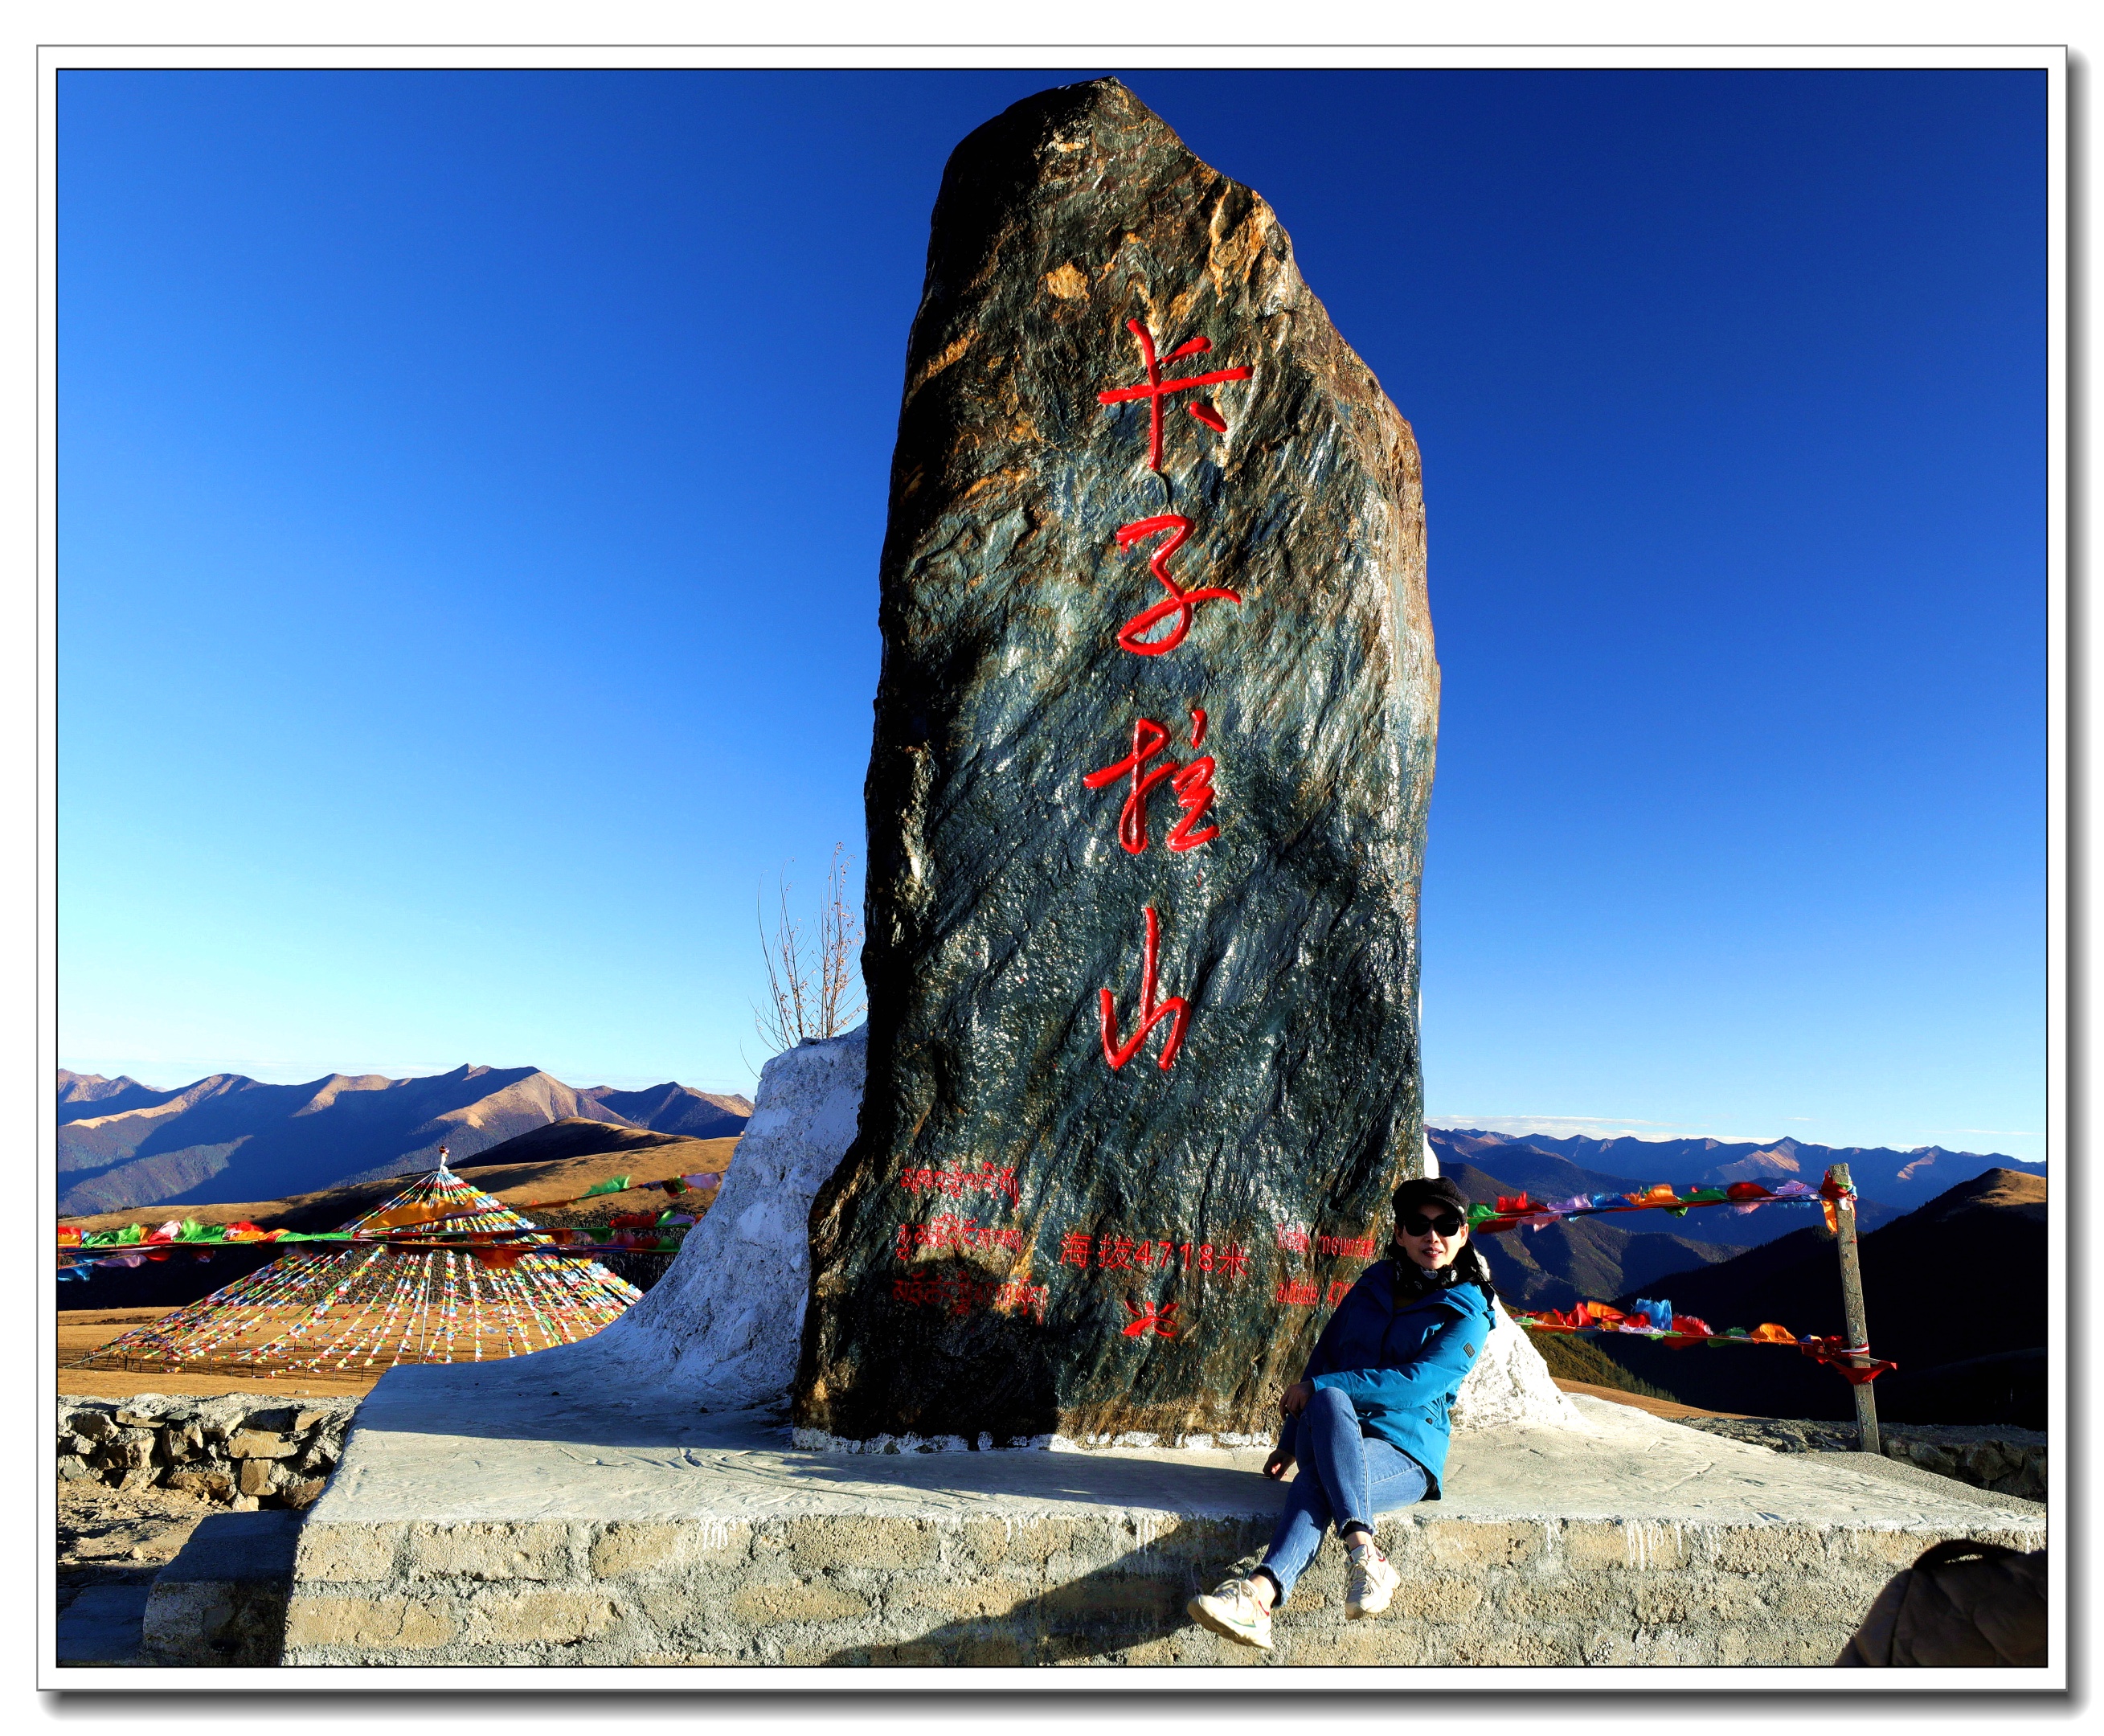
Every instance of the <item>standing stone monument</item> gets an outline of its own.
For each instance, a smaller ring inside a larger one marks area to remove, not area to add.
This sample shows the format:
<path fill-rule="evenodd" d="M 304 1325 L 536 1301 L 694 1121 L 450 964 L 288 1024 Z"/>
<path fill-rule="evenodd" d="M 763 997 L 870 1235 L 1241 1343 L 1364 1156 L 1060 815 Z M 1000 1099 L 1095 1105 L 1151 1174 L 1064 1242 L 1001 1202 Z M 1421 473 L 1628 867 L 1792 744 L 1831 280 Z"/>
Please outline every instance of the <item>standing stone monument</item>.
<path fill-rule="evenodd" d="M 883 657 L 867 787 L 867 1081 L 857 1139 L 812 1206 L 812 1283 L 792 1411 L 804 1441 L 953 1437 L 978 1445 L 1265 1435 L 1329 1306 L 1384 1244 L 1390 1191 L 1422 1162 L 1417 907 L 1439 687 L 1427 605 L 1419 458 L 1411 431 L 1299 276 L 1288 238 L 1264 200 L 1202 163 L 1121 83 L 1110 79 L 1038 94 L 978 129 L 952 154 L 934 210 L 925 291 L 912 331 L 880 574 Z"/>

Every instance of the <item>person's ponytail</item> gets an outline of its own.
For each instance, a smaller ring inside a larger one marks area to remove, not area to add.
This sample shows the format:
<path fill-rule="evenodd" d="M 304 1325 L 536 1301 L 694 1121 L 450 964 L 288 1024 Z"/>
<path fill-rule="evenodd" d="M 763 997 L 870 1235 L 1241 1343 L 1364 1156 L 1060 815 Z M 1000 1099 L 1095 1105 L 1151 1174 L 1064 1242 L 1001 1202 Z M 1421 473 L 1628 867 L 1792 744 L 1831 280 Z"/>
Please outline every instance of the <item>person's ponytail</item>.
<path fill-rule="evenodd" d="M 1460 1274 L 1460 1281 L 1475 1283 L 1483 1291 L 1487 1300 L 1494 1301 L 1497 1296 L 1497 1292 L 1487 1261 L 1479 1252 L 1473 1239 L 1462 1248 L 1452 1263 L 1453 1269 Z"/>

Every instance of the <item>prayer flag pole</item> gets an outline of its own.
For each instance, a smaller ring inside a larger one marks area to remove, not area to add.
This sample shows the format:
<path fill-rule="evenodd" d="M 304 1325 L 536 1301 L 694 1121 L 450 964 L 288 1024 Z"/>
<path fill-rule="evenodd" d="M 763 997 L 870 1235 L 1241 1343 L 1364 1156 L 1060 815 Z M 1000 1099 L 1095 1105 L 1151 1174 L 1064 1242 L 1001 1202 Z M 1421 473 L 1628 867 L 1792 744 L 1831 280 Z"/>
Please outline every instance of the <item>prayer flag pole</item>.
<path fill-rule="evenodd" d="M 1839 1185 L 1842 1196 L 1834 1202 L 1834 1215 L 1848 1346 L 1852 1351 L 1867 1351 L 1868 1337 L 1861 1273 L 1852 1185 L 1848 1163 L 1830 1167 L 1826 1179 Z M 1882 1452 L 1872 1382 L 1867 1379 L 1852 1384 L 1861 1451 L 1875 1454 Z"/>

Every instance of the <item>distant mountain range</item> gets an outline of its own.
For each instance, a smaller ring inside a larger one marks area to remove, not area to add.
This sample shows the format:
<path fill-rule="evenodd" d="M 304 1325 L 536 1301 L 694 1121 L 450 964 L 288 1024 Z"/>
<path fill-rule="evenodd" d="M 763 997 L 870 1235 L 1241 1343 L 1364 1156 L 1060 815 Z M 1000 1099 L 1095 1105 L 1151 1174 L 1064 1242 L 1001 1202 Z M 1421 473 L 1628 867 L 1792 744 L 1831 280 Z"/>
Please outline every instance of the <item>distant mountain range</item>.
<path fill-rule="evenodd" d="M 1578 1191 L 1620 1190 L 1630 1185 L 1723 1185 L 1745 1180 L 1769 1184 L 1797 1178 L 1816 1185 L 1830 1165 L 1846 1162 L 1860 1195 L 1897 1213 L 1910 1211 L 1964 1181 L 1996 1167 L 2043 1176 L 2047 1167 L 2002 1154 L 1959 1152 L 1932 1146 L 1901 1151 L 1885 1148 L 1832 1148 L 1784 1139 L 1766 1144 L 1713 1140 L 1519 1136 L 1444 1127 L 1425 1130 L 1442 1162 L 1466 1163 L 1540 1194 L 1562 1197 Z M 1741 1225 L 1763 1225 L 1763 1241 L 1776 1232 L 1766 1223 L 1770 1215 L 1756 1212 L 1735 1221 Z"/>
<path fill-rule="evenodd" d="M 1830 1162 L 1848 1161 L 1859 1190 L 1898 1196 L 1910 1211 L 1870 1197 L 1859 1201 L 1860 1256 L 1870 1344 L 1899 1367 L 1874 1383 L 1880 1415 L 1893 1422 L 2045 1425 L 2047 1184 L 2041 1166 L 1971 1154 L 1717 1145 L 1709 1141 L 1548 1141 L 1429 1130 L 1442 1171 L 1473 1200 L 1491 1201 L 1521 1190 L 1551 1201 L 1580 1192 L 1626 1192 L 1665 1180 L 1678 1188 L 1741 1180 L 1821 1179 Z M 1480 1238 L 1500 1293 L 1519 1307 L 1563 1309 L 1580 1298 L 1629 1306 L 1638 1298 L 1663 1299 L 1718 1329 L 1778 1323 L 1799 1336 L 1830 1336 L 1843 1330 L 1838 1252 L 1819 1215 L 1800 1208 L 1764 1207 L 1742 1216 L 1723 1207 L 1696 1208 L 1678 1221 L 1655 1213 L 1585 1219 Z M 1767 1416 L 1846 1421 L 1854 1416 L 1852 1391 L 1840 1376 L 1802 1356 L 1757 1346 L 1673 1347 L 1611 1335 L 1578 1340 L 1655 1390 L 1699 1408 Z M 1624 1176 L 1581 1167 L 1550 1144 L 1628 1167 Z"/>
<path fill-rule="evenodd" d="M 743 1096 L 709 1094 L 671 1082 L 637 1091 L 573 1088 L 538 1069 L 464 1066 L 445 1074 L 400 1079 L 337 1075 L 298 1085 L 270 1085 L 238 1075 L 216 1074 L 172 1091 L 156 1091 L 131 1078 L 58 1073 L 59 1213 L 74 1216 L 136 1207 L 283 1198 L 432 1166 L 442 1144 L 458 1166 L 532 1129 L 572 1118 L 691 1138 L 724 1138 L 741 1133 L 753 1107 Z"/>
<path fill-rule="evenodd" d="M 1751 1180 L 1772 1184 L 1795 1178 L 1816 1185 L 1830 1164 L 1847 1161 L 1859 1192 L 1858 1225 L 1866 1233 L 1898 1221 L 1908 1207 L 1986 1173 L 2008 1174 L 2016 1159 L 1932 1149 L 1914 1152 L 1813 1146 L 1785 1140 L 1771 1145 L 1710 1140 L 1552 1140 L 1433 1127 L 1426 1131 L 1442 1171 L 1472 1199 L 1488 1203 L 1525 1191 L 1537 1200 L 1556 1201 L 1579 1194 L 1634 1192 L 1662 1181 L 1683 1188 Z M 1562 1309 L 1580 1300 L 1607 1301 L 1640 1292 L 1661 1295 L 1663 1281 L 1735 1261 L 1744 1252 L 1799 1235 L 1812 1218 L 1802 1208 L 1767 1207 L 1743 1214 L 1722 1207 L 1696 1208 L 1678 1220 L 1656 1212 L 1573 1221 L 1482 1238 L 1481 1245 L 1501 1293 L 1520 1306 Z M 1606 1166 L 1595 1168 L 1574 1160 L 1572 1152 Z"/>

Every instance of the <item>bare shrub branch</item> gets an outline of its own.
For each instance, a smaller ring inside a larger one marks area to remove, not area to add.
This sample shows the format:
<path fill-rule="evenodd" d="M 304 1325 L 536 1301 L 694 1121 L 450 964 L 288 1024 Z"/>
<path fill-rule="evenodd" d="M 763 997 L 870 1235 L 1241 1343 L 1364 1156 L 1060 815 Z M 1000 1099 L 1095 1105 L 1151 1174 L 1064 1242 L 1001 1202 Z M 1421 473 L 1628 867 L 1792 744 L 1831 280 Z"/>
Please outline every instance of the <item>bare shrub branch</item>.
<path fill-rule="evenodd" d="M 769 990 L 768 1005 L 754 1008 L 758 1033 L 778 1054 L 810 1038 L 830 1038 L 850 1028 L 865 1008 L 858 993 L 860 922 L 847 897 L 847 864 L 844 844 L 836 844 L 825 883 L 814 940 L 791 915 L 786 873 L 778 881 L 778 924 L 771 935 L 764 921 L 763 900 L 756 897 L 756 916 Z"/>

